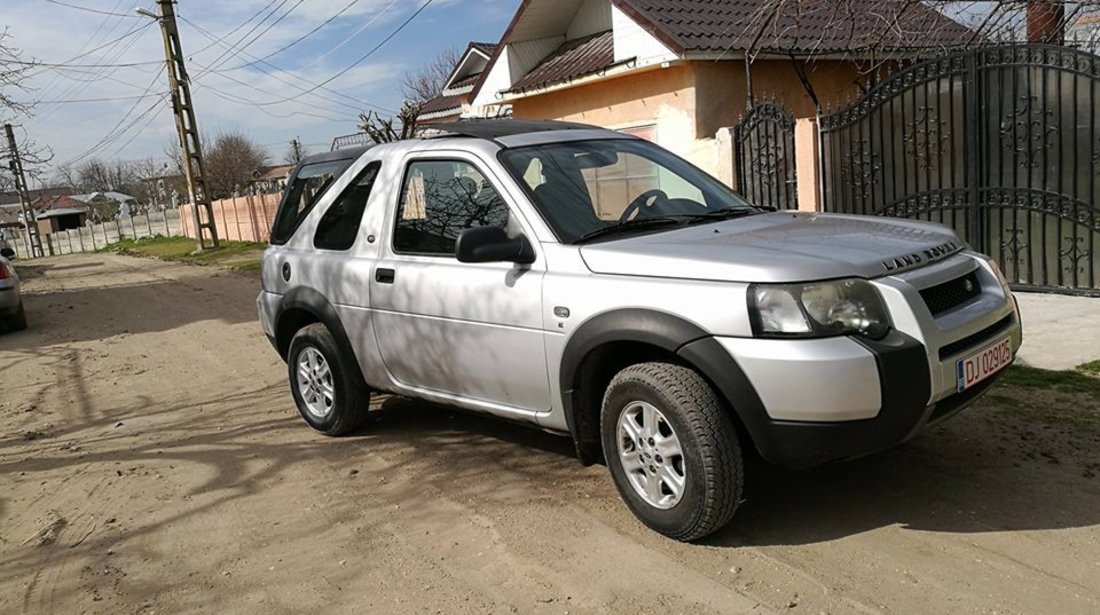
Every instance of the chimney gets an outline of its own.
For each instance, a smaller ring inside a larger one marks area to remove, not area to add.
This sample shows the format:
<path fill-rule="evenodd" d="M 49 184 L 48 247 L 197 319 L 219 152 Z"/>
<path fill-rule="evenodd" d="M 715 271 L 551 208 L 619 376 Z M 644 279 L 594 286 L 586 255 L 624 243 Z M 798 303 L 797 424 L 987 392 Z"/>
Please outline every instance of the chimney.
<path fill-rule="evenodd" d="M 1064 44 L 1066 26 L 1065 19 L 1065 8 L 1062 0 L 1033 0 L 1027 3 L 1027 26 L 1029 43 L 1060 45 Z"/>

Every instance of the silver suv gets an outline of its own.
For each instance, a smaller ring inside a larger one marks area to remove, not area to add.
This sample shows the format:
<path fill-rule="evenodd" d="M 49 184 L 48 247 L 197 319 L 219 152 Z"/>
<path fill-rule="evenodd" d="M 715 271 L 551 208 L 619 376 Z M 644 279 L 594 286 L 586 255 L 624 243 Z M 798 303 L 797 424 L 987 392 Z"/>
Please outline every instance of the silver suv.
<path fill-rule="evenodd" d="M 370 392 L 389 392 L 519 421 L 572 438 L 583 464 L 605 462 L 624 501 L 644 524 L 675 539 L 691 541 L 728 523 L 741 499 L 744 455 L 754 451 L 769 462 L 797 468 L 865 455 L 906 441 L 980 397 L 1011 362 L 1022 340 L 1017 307 L 998 266 L 940 225 L 904 220 L 793 212 L 764 212 L 667 150 L 631 136 L 583 125 L 488 119 L 445 125 L 433 136 L 305 159 L 291 178 L 264 258 L 258 306 L 264 330 L 288 366 L 291 393 L 306 423 L 328 436 L 348 433 L 362 425 Z"/>

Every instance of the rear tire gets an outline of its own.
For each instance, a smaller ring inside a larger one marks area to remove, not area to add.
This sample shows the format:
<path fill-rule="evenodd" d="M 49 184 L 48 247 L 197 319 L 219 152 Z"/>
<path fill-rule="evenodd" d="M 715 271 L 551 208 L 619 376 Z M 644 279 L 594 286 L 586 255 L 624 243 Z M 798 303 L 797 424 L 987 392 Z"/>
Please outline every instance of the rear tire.
<path fill-rule="evenodd" d="M 680 365 L 665 363 L 643 363 L 626 368 L 617 374 L 606 391 L 601 414 L 601 433 L 605 458 L 621 497 L 638 519 L 653 530 L 680 541 L 694 540 L 712 533 L 728 523 L 736 511 L 743 490 L 743 462 L 735 426 L 728 410 L 708 383 L 696 372 Z"/>
<path fill-rule="evenodd" d="M 287 358 L 288 374 L 293 397 L 304 420 L 314 429 L 328 436 L 339 436 L 358 430 L 365 423 L 370 396 L 369 392 L 362 386 L 358 366 L 345 361 L 332 334 L 323 324 L 316 323 L 307 326 L 298 331 L 292 339 Z"/>
<path fill-rule="evenodd" d="M 21 331 L 27 329 L 27 321 L 24 306 L 21 301 L 18 310 L 9 320 L 7 324 L 8 331 Z"/>

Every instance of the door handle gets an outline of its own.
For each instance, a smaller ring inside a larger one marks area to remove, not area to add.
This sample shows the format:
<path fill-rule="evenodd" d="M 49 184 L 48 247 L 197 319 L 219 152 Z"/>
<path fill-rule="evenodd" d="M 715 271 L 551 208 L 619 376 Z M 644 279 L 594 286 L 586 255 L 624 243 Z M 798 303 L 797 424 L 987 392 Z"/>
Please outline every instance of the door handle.
<path fill-rule="evenodd" d="M 378 268 L 376 271 L 375 278 L 376 282 L 384 284 L 393 284 L 395 280 L 395 270 L 388 268 Z"/>

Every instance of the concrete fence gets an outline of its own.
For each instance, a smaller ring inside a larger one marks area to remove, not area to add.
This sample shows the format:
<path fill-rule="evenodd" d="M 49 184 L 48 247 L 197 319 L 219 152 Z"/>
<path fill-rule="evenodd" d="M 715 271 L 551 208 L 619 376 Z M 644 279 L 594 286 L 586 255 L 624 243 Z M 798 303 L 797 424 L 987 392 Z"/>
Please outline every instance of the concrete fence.
<path fill-rule="evenodd" d="M 92 252 L 123 239 L 137 239 L 146 237 L 163 236 L 167 237 L 181 235 L 180 211 L 171 209 L 132 216 L 125 216 L 95 224 L 90 223 L 78 229 L 41 234 L 42 250 L 46 256 L 88 252 Z M 17 228 L 11 237 L 5 236 L 19 259 L 34 258 L 26 249 L 25 231 Z"/>
<path fill-rule="evenodd" d="M 270 240 L 270 231 L 282 194 L 259 194 L 219 200 L 212 203 L 214 222 L 220 239 L 235 241 L 243 241 L 265 243 Z M 180 209 L 182 224 L 182 233 L 188 237 L 195 238 L 193 206 L 184 204 Z"/>

